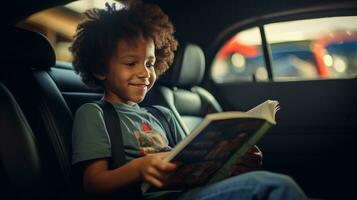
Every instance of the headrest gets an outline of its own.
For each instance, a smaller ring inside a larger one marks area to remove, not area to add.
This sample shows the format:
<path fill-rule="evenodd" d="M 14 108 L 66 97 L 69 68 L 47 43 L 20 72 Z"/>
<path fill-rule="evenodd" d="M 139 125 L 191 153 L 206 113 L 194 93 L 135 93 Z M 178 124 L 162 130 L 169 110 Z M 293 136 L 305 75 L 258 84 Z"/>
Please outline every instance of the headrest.
<path fill-rule="evenodd" d="M 50 68 L 50 67 L 54 66 L 56 58 L 54 50 L 50 43 L 46 37 L 39 33 L 34 32 L 18 28 L 12 27 L 5 29 L 3 37 L 5 45 L 4 52 L 4 60 L 13 71 L 14 67 L 26 67 L 45 70 Z"/>
<path fill-rule="evenodd" d="M 161 85 L 174 86 L 189 86 L 198 85 L 202 81 L 205 69 L 205 57 L 203 51 L 199 46 L 192 44 L 181 44 L 178 49 L 175 56 L 173 64 L 167 72 L 161 76 L 158 80 Z"/>

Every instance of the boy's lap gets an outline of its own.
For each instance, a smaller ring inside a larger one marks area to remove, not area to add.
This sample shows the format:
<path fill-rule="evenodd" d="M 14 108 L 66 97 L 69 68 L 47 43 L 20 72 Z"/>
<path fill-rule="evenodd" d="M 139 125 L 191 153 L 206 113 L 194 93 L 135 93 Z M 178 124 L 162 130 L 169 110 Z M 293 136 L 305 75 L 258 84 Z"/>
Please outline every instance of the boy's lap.
<path fill-rule="evenodd" d="M 292 188 L 296 188 L 297 186 L 293 180 L 288 176 L 271 172 L 263 171 L 254 171 L 235 176 L 229 178 L 213 184 L 201 187 L 191 189 L 181 194 L 178 200 L 189 200 L 218 199 L 222 200 L 225 199 L 253 199 L 255 195 L 260 194 L 257 196 L 264 196 L 266 195 L 261 193 L 266 193 L 270 192 L 268 188 L 288 187 Z"/>

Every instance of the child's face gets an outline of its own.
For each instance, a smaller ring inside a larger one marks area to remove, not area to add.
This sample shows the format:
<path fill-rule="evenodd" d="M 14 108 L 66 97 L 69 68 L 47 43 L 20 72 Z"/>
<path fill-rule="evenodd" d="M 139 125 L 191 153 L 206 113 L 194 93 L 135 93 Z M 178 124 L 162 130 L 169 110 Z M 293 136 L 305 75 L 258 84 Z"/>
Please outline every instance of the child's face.
<path fill-rule="evenodd" d="M 120 40 L 117 45 L 117 51 L 109 62 L 109 65 L 106 73 L 101 75 L 96 75 L 99 79 L 103 81 L 105 90 L 105 99 L 114 102 L 130 104 L 131 102 L 137 103 L 141 102 L 144 98 L 147 92 L 153 85 L 156 80 L 156 76 L 154 68 L 155 60 L 155 47 L 153 41 L 149 39 L 138 38 L 140 39 L 130 40 L 132 41 Z"/>

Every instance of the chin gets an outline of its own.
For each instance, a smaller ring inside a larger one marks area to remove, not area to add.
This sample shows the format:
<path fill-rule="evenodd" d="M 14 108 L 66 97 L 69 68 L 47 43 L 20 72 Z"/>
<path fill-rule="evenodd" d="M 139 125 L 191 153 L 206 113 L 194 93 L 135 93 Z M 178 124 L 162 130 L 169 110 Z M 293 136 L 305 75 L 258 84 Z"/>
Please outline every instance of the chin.
<path fill-rule="evenodd" d="M 130 101 L 135 103 L 139 103 L 143 101 L 145 97 L 145 95 L 140 97 L 134 98 L 133 97 Z"/>

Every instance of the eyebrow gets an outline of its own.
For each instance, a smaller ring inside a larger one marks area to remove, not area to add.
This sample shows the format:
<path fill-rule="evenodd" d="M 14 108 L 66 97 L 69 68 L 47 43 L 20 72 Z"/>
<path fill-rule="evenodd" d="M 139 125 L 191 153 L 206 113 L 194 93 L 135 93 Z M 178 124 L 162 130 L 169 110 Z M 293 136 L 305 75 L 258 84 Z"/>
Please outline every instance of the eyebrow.
<path fill-rule="evenodd" d="M 128 58 L 135 58 L 140 57 L 136 55 L 132 55 L 128 54 L 129 55 L 125 55 L 118 57 L 119 59 Z"/>
<path fill-rule="evenodd" d="M 127 54 L 129 55 L 124 55 L 120 57 L 119 58 L 119 59 L 132 58 L 137 58 L 140 56 L 133 54 Z M 154 56 L 149 56 L 148 59 L 152 59 L 156 60 L 156 57 Z"/>

